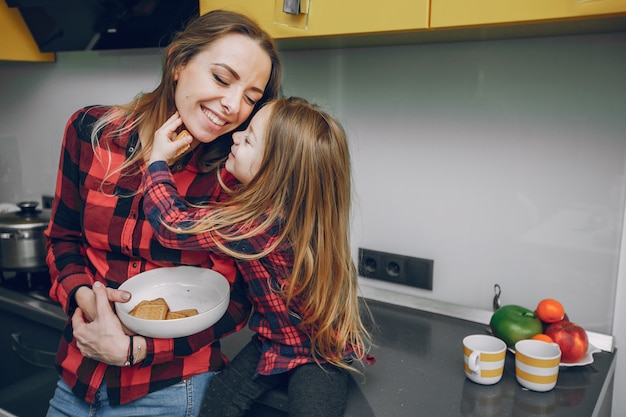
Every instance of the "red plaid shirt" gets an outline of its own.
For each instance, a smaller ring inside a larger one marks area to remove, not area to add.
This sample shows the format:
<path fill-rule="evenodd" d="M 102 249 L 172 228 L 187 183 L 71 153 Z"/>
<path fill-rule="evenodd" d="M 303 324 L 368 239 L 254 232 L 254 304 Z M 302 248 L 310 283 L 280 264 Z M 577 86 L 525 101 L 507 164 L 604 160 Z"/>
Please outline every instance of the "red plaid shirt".
<path fill-rule="evenodd" d="M 236 260 L 237 267 L 248 286 L 248 292 L 254 308 L 249 327 L 257 333 L 257 337 L 261 344 L 261 359 L 256 371 L 263 375 L 276 374 L 287 371 L 301 364 L 313 362 L 310 337 L 311 329 L 301 325 L 300 308 L 301 304 L 297 298 L 287 309 L 285 300 L 279 293 L 282 286 L 287 285 L 293 266 L 293 252 L 291 246 L 280 246 L 265 257 L 258 260 Z M 273 244 L 278 237 L 281 225 L 277 224 L 260 234 L 235 242 L 226 242 L 217 233 L 181 234 L 170 231 L 163 224 L 173 227 L 184 227 L 194 220 L 204 218 L 211 209 L 189 209 L 180 198 L 168 167 L 163 161 L 151 164 L 145 176 L 145 189 L 144 210 L 160 241 L 165 247 L 192 249 L 207 251 L 219 251 L 215 243 L 220 242 L 240 252 L 257 253 Z M 230 175 L 223 170 L 224 178 Z"/>
<path fill-rule="evenodd" d="M 110 404 L 123 404 L 200 373 L 221 370 L 226 359 L 220 354 L 218 339 L 245 326 L 251 308 L 241 280 L 235 280 L 236 270 L 232 259 L 205 252 L 165 248 L 157 242 L 142 209 L 142 173 L 146 164 L 139 162 L 140 173 L 132 175 L 116 174 L 104 180 L 108 166 L 119 166 L 138 144 L 137 132 L 120 135 L 111 140 L 103 139 L 95 154 L 90 137 L 92 126 L 109 108 L 91 107 L 82 109 L 73 114 L 66 126 L 50 223 L 46 233 L 49 242 L 47 259 L 52 279 L 51 297 L 71 316 L 76 306 L 72 296 L 79 286 L 91 286 L 96 280 L 114 288 L 138 273 L 156 268 L 180 265 L 191 265 L 218 270 L 231 282 L 231 302 L 225 315 L 215 326 L 192 336 L 174 339 L 147 339 L 147 356 L 143 362 L 132 367 L 116 367 L 83 357 L 76 346 L 69 319 L 57 355 L 57 366 L 63 379 L 72 389 L 75 395 L 91 403 L 99 386 L 106 379 Z M 185 199 L 197 203 L 213 197 L 206 194 L 219 189 L 215 174 L 201 174 L 195 163 L 194 154 L 190 154 L 175 169 L 174 179 Z"/>

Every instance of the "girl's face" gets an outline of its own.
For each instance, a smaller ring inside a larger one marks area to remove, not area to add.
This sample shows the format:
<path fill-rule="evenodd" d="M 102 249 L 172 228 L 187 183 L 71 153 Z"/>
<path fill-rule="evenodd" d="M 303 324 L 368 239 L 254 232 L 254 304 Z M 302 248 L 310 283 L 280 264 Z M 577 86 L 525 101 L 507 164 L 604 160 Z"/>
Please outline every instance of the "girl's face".
<path fill-rule="evenodd" d="M 233 144 L 229 155 L 225 165 L 227 171 L 244 184 L 248 184 L 258 172 L 262 161 L 264 150 L 264 141 L 267 124 L 271 111 L 272 103 L 260 109 L 251 120 L 246 130 L 233 133 Z"/>
<path fill-rule="evenodd" d="M 207 143 L 226 133 L 235 129 L 249 117 L 256 102 L 261 99 L 270 76 L 271 62 L 266 52 L 255 42 L 246 36 L 232 33 L 217 39 L 196 55 L 184 66 L 177 69 L 175 76 L 177 83 L 175 94 L 176 107 L 186 128 L 197 141 Z"/>

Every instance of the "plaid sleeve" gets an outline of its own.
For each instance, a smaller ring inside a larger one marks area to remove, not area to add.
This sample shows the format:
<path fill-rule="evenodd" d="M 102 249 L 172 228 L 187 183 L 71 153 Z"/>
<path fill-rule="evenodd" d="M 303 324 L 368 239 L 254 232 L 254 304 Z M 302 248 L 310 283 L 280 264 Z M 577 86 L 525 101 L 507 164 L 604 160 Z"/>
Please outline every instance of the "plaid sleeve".
<path fill-rule="evenodd" d="M 216 233 L 210 232 L 194 234 L 178 233 L 171 229 L 184 229 L 211 214 L 211 207 L 191 208 L 187 207 L 180 197 L 175 185 L 170 171 L 165 162 L 158 161 L 151 164 L 144 175 L 145 194 L 143 203 L 146 216 L 149 221 L 160 244 L 169 248 L 191 250 L 207 250 L 215 252 L 220 251 L 216 243 L 235 245 L 237 250 L 244 252 L 260 251 L 272 241 L 271 231 L 266 231 L 247 239 L 240 240 L 233 244 L 227 242 Z"/>
<path fill-rule="evenodd" d="M 54 200 L 51 212 L 51 220 L 45 234 L 47 238 L 47 262 L 51 276 L 52 286 L 50 293 L 51 298 L 59 302 L 66 312 L 71 314 L 75 305 L 70 305 L 72 298 L 72 294 L 80 285 L 91 285 L 94 281 L 85 256 L 85 248 L 83 247 L 81 218 L 82 204 L 78 182 L 82 175 L 81 170 L 81 150 L 85 141 L 91 140 L 83 134 L 83 125 L 90 121 L 89 113 L 84 109 L 73 114 L 66 126 L 62 146 Z"/>

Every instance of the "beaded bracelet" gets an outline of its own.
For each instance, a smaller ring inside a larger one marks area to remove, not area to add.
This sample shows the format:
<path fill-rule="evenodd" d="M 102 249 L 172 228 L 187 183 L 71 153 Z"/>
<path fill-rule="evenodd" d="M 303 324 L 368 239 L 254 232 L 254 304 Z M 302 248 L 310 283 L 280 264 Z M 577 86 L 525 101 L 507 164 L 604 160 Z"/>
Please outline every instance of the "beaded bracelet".
<path fill-rule="evenodd" d="M 129 347 L 127 355 L 127 359 L 125 363 L 124 362 L 124 366 L 133 366 L 134 364 L 134 356 L 133 337 L 131 334 L 129 337 Z"/>

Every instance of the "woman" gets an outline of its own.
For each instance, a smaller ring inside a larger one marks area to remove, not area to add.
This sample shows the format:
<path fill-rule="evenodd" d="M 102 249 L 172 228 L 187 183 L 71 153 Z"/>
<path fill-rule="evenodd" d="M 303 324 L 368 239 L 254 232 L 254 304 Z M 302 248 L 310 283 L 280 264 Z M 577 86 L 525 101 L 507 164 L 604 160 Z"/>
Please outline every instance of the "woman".
<path fill-rule="evenodd" d="M 221 417 L 241 416 L 264 391 L 283 381 L 288 381 L 290 416 L 342 417 L 346 402 L 347 370 L 353 369 L 353 359 L 364 359 L 369 337 L 362 320 L 357 293 L 357 278 L 349 243 L 349 219 L 351 195 L 350 159 L 345 131 L 329 114 L 301 98 L 272 100 L 258 111 L 245 131 L 233 133 L 234 143 L 221 175 L 225 195 L 222 200 L 203 207 L 187 208 L 179 196 L 166 163 L 184 143 L 170 142 L 183 121 L 176 113 L 156 132 L 147 172 L 144 208 L 160 242 L 169 248 L 206 250 L 234 257 L 247 286 L 254 310 L 249 326 L 256 333 L 253 339 L 221 374 L 215 375 L 201 411 L 202 415 Z M 229 187 L 234 176 L 240 183 Z"/>
<path fill-rule="evenodd" d="M 67 122 L 50 225 L 46 232 L 49 241 L 47 260 L 52 278 L 51 297 L 59 302 L 73 320 L 68 323 L 59 347 L 57 364 L 61 377 L 47 416 L 184 416 L 197 415 L 203 393 L 214 372 L 223 368 L 224 361 L 215 340 L 244 326 L 249 316 L 250 306 L 237 282 L 232 258 L 193 251 L 167 249 L 158 244 L 142 211 L 142 176 L 153 140 L 153 133 L 174 112 L 178 110 L 185 128 L 195 137 L 190 150 L 176 161 L 172 169 L 183 199 L 198 204 L 217 186 L 214 170 L 226 157 L 232 140 L 230 134 L 249 118 L 255 108 L 278 94 L 281 75 L 281 64 L 273 41 L 258 25 L 241 15 L 223 11 L 215 11 L 199 17 L 174 37 L 164 54 L 161 83 L 154 91 L 141 95 L 126 105 L 109 107 L 95 106 L 78 110 Z M 123 294 L 113 289 L 142 271 L 182 264 L 214 268 L 231 280 L 232 299 L 225 317 L 212 328 L 187 338 L 161 339 L 124 335 L 120 321 L 102 320 L 92 287 L 109 287 L 109 301 L 123 301 Z"/>

